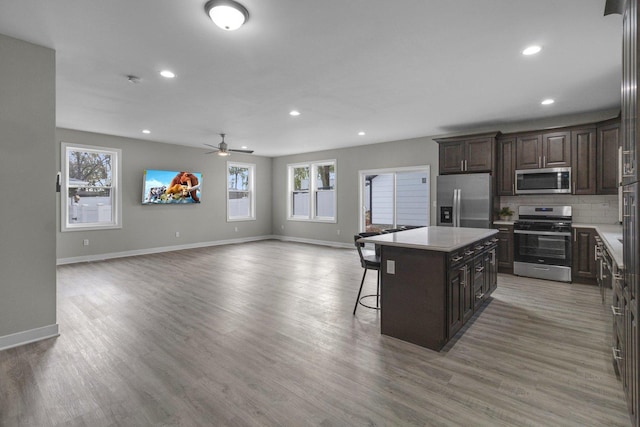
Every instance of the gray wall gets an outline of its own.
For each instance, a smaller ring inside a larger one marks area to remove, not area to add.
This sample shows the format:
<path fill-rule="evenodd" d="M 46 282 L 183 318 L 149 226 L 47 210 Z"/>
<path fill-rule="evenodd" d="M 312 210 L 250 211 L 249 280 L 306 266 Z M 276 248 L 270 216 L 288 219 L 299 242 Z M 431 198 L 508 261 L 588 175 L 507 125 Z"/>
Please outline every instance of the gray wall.
<path fill-rule="evenodd" d="M 307 239 L 352 244 L 354 234 L 359 232 L 359 171 L 363 170 L 430 165 L 430 184 L 431 201 L 435 200 L 435 188 L 438 171 L 438 145 L 429 137 L 414 139 L 303 154 L 274 158 L 273 166 L 273 234 L 301 239 Z M 319 223 L 287 220 L 287 164 L 327 159 L 337 159 L 337 223 Z M 431 206 L 431 224 L 435 221 L 435 209 Z"/>
<path fill-rule="evenodd" d="M 206 148 L 202 149 L 65 129 L 58 129 L 56 133 L 56 156 L 55 167 L 61 168 L 60 158 L 61 142 L 117 148 L 122 149 L 122 229 L 60 232 L 60 200 L 57 211 L 57 258 L 64 259 L 83 257 L 94 257 L 99 254 L 108 254 L 184 245 L 189 245 L 233 239 L 240 239 L 271 234 L 271 188 L 271 158 L 235 153 L 227 159 L 214 154 L 206 155 Z M 141 205 L 144 169 L 183 170 L 201 172 L 203 176 L 200 204 L 186 205 Z M 227 160 L 256 164 L 256 221 L 226 222 L 226 168 Z M 83 246 L 83 239 L 89 239 L 89 246 Z M 175 237 L 175 232 L 180 232 L 180 238 Z"/>
<path fill-rule="evenodd" d="M 54 164 L 55 120 L 55 54 L 53 50 L 0 35 L 0 135 L 0 181 L 4 183 L 3 201 L 0 205 L 0 296 L 0 337 L 56 324 L 55 215 L 55 179 L 56 169 Z"/>

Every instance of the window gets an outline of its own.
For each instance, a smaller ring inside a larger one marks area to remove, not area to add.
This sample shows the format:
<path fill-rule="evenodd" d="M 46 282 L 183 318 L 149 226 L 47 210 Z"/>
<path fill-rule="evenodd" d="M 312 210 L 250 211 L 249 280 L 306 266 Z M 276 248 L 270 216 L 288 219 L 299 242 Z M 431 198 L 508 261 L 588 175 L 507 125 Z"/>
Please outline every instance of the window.
<path fill-rule="evenodd" d="M 290 220 L 302 220 L 336 222 L 336 160 L 331 160 L 317 162 L 288 165 L 288 184 L 289 188 L 288 205 L 288 216 Z"/>
<path fill-rule="evenodd" d="M 119 181 L 121 150 L 101 147 L 77 145 L 62 143 L 63 162 L 62 169 L 63 185 L 61 190 L 62 198 L 62 231 L 117 228 L 121 228 L 121 219 Z"/>
<path fill-rule="evenodd" d="M 228 183 L 227 188 L 227 221 L 250 220 L 255 220 L 255 198 L 254 183 L 255 165 L 227 162 L 227 179 Z"/>

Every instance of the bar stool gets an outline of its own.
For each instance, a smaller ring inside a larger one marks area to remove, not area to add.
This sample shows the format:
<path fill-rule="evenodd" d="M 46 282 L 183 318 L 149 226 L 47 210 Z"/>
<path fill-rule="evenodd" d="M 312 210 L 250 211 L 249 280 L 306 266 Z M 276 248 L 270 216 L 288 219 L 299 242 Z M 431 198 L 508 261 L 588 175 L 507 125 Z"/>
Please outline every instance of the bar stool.
<path fill-rule="evenodd" d="M 357 249 L 360 259 L 361 264 L 364 270 L 359 290 L 353 312 L 354 316 L 355 315 L 358 304 L 362 305 L 367 308 L 379 310 L 380 308 L 379 300 L 380 296 L 380 286 L 381 264 L 379 249 L 378 245 L 376 245 L 374 254 L 370 255 L 364 255 L 363 250 L 365 244 L 357 241 L 364 237 L 368 237 L 381 234 L 377 232 L 366 232 L 354 235 L 354 243 Z M 361 296 L 361 294 L 367 271 L 368 270 L 377 270 L 377 290 L 376 294 L 372 294 Z M 376 305 L 374 306 L 366 304 L 362 299 L 376 297 Z"/>

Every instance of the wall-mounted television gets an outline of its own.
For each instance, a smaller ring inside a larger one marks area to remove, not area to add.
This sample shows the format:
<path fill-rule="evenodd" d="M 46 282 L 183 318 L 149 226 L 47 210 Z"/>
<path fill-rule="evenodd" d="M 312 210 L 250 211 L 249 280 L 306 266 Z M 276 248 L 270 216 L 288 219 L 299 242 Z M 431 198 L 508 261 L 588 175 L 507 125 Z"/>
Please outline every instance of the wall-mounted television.
<path fill-rule="evenodd" d="M 201 188 L 202 182 L 202 174 L 195 172 L 174 171 L 160 170 L 144 170 L 142 204 L 183 204 L 200 203 Z"/>

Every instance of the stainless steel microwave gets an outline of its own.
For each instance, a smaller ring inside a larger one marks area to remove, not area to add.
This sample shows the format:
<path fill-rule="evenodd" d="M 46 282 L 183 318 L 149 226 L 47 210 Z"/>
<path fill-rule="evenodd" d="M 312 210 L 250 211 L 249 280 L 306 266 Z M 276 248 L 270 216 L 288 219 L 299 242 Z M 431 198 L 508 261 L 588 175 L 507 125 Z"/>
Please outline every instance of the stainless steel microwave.
<path fill-rule="evenodd" d="M 571 167 L 561 167 L 559 168 L 552 168 L 516 170 L 515 175 L 515 194 L 571 194 Z"/>

